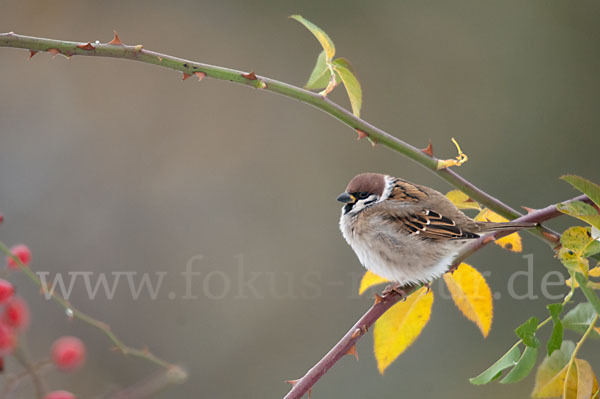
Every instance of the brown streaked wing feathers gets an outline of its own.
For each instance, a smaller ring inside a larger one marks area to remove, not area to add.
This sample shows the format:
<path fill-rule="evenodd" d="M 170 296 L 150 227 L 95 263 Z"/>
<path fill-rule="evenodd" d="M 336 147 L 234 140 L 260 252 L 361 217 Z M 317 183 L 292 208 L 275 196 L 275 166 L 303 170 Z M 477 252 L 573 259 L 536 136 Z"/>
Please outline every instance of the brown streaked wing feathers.
<path fill-rule="evenodd" d="M 471 239 L 478 238 L 479 235 L 471 232 L 465 231 L 456 226 L 455 222 L 441 215 L 436 212 L 425 210 L 412 215 L 401 217 L 396 217 L 396 219 L 402 222 L 406 230 L 412 234 L 417 235 L 425 239 L 445 240 L 460 239 Z"/>

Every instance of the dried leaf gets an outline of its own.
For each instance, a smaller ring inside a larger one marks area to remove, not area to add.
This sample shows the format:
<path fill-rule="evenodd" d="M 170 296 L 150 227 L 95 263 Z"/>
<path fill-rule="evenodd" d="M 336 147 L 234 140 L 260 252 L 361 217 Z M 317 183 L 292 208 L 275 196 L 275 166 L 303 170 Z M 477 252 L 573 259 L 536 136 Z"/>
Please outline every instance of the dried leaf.
<path fill-rule="evenodd" d="M 405 300 L 394 305 L 377 320 L 374 329 L 374 350 L 379 372 L 383 374 L 387 367 L 407 348 L 415 341 L 429 320 L 434 297 L 432 291 L 427 292 L 426 287 L 422 287 Z"/>
<path fill-rule="evenodd" d="M 359 291 L 359 295 L 362 295 L 365 291 L 371 287 L 390 281 L 373 273 L 367 270 L 363 276 L 360 283 Z"/>
<path fill-rule="evenodd" d="M 484 337 L 488 335 L 491 327 L 493 315 L 493 304 L 492 293 L 483 276 L 473 267 L 465 263 L 461 263 L 453 273 L 447 273 L 443 275 L 444 280 L 456 305 L 467 319 L 469 319 L 477 325 Z"/>
<path fill-rule="evenodd" d="M 454 159 L 449 159 L 443 160 L 439 159 L 437 163 L 436 168 L 438 170 L 444 169 L 453 166 L 460 166 L 464 163 L 468 161 L 468 156 L 463 153 L 459 145 L 456 140 L 453 137 L 452 140 L 456 147 L 458 152 L 458 156 Z"/>

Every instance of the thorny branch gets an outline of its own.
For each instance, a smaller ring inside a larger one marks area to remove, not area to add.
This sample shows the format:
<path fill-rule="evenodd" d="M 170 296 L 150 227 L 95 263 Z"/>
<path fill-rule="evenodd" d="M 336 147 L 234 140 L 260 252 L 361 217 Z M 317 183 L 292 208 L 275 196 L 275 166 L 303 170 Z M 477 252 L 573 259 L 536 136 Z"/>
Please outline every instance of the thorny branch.
<path fill-rule="evenodd" d="M 292 382 L 294 386 L 283 399 L 300 399 L 307 393 L 309 393 L 318 380 L 339 360 L 350 351 L 371 325 L 391 307 L 402 298 L 393 291 L 391 293 L 378 298 L 372 306 L 330 351 L 301 378 Z M 489 233 L 475 241 L 461 253 L 453 263 L 453 267 L 457 267 L 462 261 L 495 239 L 511 233 L 511 231 Z M 542 209 L 532 212 L 513 221 L 517 222 L 533 222 L 541 223 L 561 215 L 555 205 L 551 205 Z M 584 194 L 565 202 L 580 201 L 590 202 Z M 406 292 L 408 296 L 416 290 L 411 289 Z"/>

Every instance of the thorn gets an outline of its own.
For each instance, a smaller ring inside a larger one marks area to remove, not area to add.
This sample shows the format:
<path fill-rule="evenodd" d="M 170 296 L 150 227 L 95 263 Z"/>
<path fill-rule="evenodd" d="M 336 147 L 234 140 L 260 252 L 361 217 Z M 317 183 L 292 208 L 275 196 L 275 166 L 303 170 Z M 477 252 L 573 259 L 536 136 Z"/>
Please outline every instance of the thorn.
<path fill-rule="evenodd" d="M 484 238 L 482 243 L 485 245 L 492 241 L 495 241 L 495 237 L 492 233 L 491 235 L 489 235 Z"/>
<path fill-rule="evenodd" d="M 118 35 L 116 31 L 112 31 L 114 32 L 114 36 L 112 40 L 106 44 L 113 45 L 123 45 L 123 44 Z"/>
<path fill-rule="evenodd" d="M 163 58 L 164 57 L 158 56 L 157 57 L 158 61 L 161 62 L 162 62 Z"/>
<path fill-rule="evenodd" d="M 120 350 L 117 346 L 113 346 L 110 349 L 110 351 L 115 352 L 121 351 Z"/>
<path fill-rule="evenodd" d="M 291 384 L 293 386 L 295 386 L 299 380 L 285 380 L 284 382 Z"/>
<path fill-rule="evenodd" d="M 58 49 L 54 48 L 51 48 L 46 51 L 50 53 L 54 55 L 52 56 L 57 56 L 55 55 L 60 54 L 60 51 Z"/>
<path fill-rule="evenodd" d="M 143 45 L 139 44 L 140 45 L 136 45 L 134 48 L 135 53 L 136 52 L 140 52 L 143 48 Z"/>
<path fill-rule="evenodd" d="M 552 242 L 557 243 L 560 241 L 560 238 L 554 234 L 544 231 L 542 233 L 548 240 Z"/>
<path fill-rule="evenodd" d="M 259 80 L 258 88 L 262 89 L 266 89 L 268 87 L 266 82 L 262 80 Z"/>
<path fill-rule="evenodd" d="M 376 293 L 375 294 L 375 300 L 374 304 L 376 305 L 384 301 L 384 298 Z"/>
<path fill-rule="evenodd" d="M 30 56 L 29 54 L 29 59 L 31 59 L 34 55 L 38 53 L 38 51 L 33 50 L 29 50 Z"/>
<path fill-rule="evenodd" d="M 89 42 L 85 44 L 80 44 L 76 46 L 79 48 L 85 50 L 93 50 L 96 48 L 90 43 L 92 42 Z"/>
<path fill-rule="evenodd" d="M 358 135 L 357 140 L 360 140 L 362 138 L 367 138 L 369 137 L 367 133 L 359 129 L 355 129 Z"/>
<path fill-rule="evenodd" d="M 346 355 L 352 355 L 356 358 L 357 362 L 359 359 L 356 348 L 356 344 L 355 344 L 351 346 L 346 353 Z"/>
<path fill-rule="evenodd" d="M 367 140 L 371 143 L 372 147 L 375 147 L 376 145 L 376 141 L 370 137 L 367 137 Z"/>
<path fill-rule="evenodd" d="M 433 158 L 434 154 L 433 153 L 433 149 L 431 140 L 429 140 L 428 146 L 420 150 L 427 155 L 428 155 Z"/>
<path fill-rule="evenodd" d="M 202 72 L 194 72 L 194 76 L 195 74 L 198 78 L 198 81 L 202 81 L 203 78 L 206 77 L 206 73 Z"/>
<path fill-rule="evenodd" d="M 192 76 L 192 75 L 187 73 L 183 73 L 182 81 L 183 80 L 185 80 Z"/>
<path fill-rule="evenodd" d="M 533 212 L 537 210 L 528 207 L 522 206 L 520 207 L 527 211 L 528 214 Z"/>
<path fill-rule="evenodd" d="M 253 72 L 249 72 L 251 73 L 242 74 L 241 76 L 249 80 L 256 80 L 257 78 L 256 74 Z"/>

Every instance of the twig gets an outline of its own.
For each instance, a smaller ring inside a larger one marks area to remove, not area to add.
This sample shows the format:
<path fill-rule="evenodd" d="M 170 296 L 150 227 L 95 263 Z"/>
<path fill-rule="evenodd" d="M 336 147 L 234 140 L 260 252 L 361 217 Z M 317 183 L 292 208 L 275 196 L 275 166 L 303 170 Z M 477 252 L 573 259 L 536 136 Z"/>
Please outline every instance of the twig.
<path fill-rule="evenodd" d="M 11 32 L 0 34 L 0 47 L 7 47 L 29 49 L 34 54 L 39 51 L 50 52 L 55 55 L 60 54 L 70 57 L 75 55 L 120 58 L 157 65 L 185 73 L 184 77 L 196 74 L 200 79 L 205 76 L 237 83 L 290 97 L 313 106 L 327 113 L 352 128 L 365 133 L 370 139 L 402 154 L 428 169 L 485 206 L 511 220 L 522 215 L 498 199 L 488 194 L 450 169 L 437 169 L 438 159 L 376 127 L 353 114 L 324 96 L 301 88 L 256 74 L 192 61 L 144 49 L 142 45 L 131 46 L 122 44 L 119 39 L 118 44 L 65 41 L 26 36 Z M 557 234 L 541 227 L 529 231 L 552 246 L 552 237 L 556 238 Z"/>
<path fill-rule="evenodd" d="M 364 334 L 369 327 L 391 307 L 400 300 L 400 296 L 392 292 L 393 294 L 385 295 L 374 304 L 331 350 L 300 379 L 293 382 L 293 386 L 291 390 L 283 399 L 299 399 L 309 392 L 319 379 L 342 357 L 349 351 Z M 552 205 L 530 213 L 515 220 L 521 222 L 530 222 L 539 223 L 556 217 L 562 214 L 557 210 L 556 205 Z M 453 267 L 457 266 L 466 258 L 492 241 L 490 236 L 499 237 L 503 235 L 510 234 L 510 232 L 503 232 L 501 233 L 494 233 L 482 237 L 466 248 L 462 252 L 453 263 Z M 579 196 L 565 202 L 580 201 L 589 201 L 586 196 Z"/>
<path fill-rule="evenodd" d="M 46 391 L 45 384 L 40 375 L 38 375 L 38 371 L 35 366 L 30 360 L 27 351 L 26 347 L 23 341 L 21 341 L 13 354 L 14 358 L 18 360 L 21 364 L 27 373 L 31 376 L 36 393 L 36 397 L 39 399 L 42 399 Z"/>
<path fill-rule="evenodd" d="M 155 395 L 159 392 L 163 390 L 168 386 L 174 384 L 179 384 L 183 382 L 187 379 L 187 372 L 178 366 L 174 366 L 169 369 L 163 370 L 140 382 L 132 386 L 115 393 L 104 395 L 103 398 L 108 399 L 142 399 L 149 398 Z"/>
<path fill-rule="evenodd" d="M 392 290 L 389 294 L 379 297 L 371 307 L 327 354 L 300 379 L 295 381 L 290 381 L 293 385 L 291 391 L 286 395 L 284 399 L 289 399 L 300 398 L 305 394 L 310 391 L 316 382 L 340 359 L 347 354 L 351 349 L 376 321 L 380 317 L 391 307 L 401 299 L 401 296 Z M 406 291 L 406 295 L 412 294 L 415 290 L 415 288 Z"/>
<path fill-rule="evenodd" d="M 21 271 L 31 280 L 45 293 L 49 293 L 52 299 L 63 307 L 69 316 L 80 320 L 101 330 L 112 342 L 119 351 L 123 354 L 141 358 L 151 362 L 164 368 L 169 369 L 176 366 L 165 361 L 152 354 L 148 349 L 139 349 L 133 348 L 127 345 L 111 330 L 110 326 L 103 322 L 94 318 L 72 306 L 69 302 L 53 290 L 49 290 L 42 282 L 38 276 L 28 267 L 22 263 L 20 259 L 12 254 L 9 249 L 4 243 L 0 242 L 0 252 L 13 259 L 18 264 Z"/>
<path fill-rule="evenodd" d="M 18 385 L 24 380 L 32 375 L 31 370 L 27 369 L 17 374 L 13 375 L 7 375 L 5 384 L 0 394 L 0 399 L 5 399 L 18 388 Z M 31 367 L 37 374 L 41 375 L 45 368 L 49 368 L 52 364 L 49 359 L 42 359 L 31 365 Z"/>

